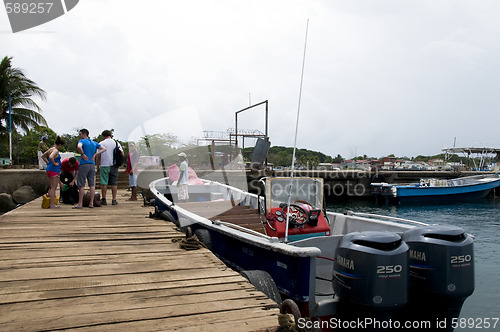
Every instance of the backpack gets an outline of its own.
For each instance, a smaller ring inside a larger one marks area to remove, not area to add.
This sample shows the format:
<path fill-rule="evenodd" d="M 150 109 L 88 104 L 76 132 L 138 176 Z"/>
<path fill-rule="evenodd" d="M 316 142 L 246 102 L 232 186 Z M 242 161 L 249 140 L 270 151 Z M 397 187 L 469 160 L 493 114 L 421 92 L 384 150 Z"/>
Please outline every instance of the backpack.
<path fill-rule="evenodd" d="M 123 163 L 124 156 L 123 155 L 119 147 L 118 142 L 117 143 L 115 140 L 116 146 L 113 151 L 113 165 L 117 167 L 120 167 Z"/>

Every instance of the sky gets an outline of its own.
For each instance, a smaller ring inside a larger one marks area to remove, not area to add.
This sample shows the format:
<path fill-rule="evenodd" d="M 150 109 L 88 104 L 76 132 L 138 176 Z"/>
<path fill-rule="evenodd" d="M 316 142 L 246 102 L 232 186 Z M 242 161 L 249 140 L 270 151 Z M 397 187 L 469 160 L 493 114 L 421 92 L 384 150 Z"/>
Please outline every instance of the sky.
<path fill-rule="evenodd" d="M 114 129 L 116 138 L 126 140 L 134 136 L 143 123 L 156 123 L 155 130 L 169 131 L 196 127 L 201 138 L 203 130 L 224 132 L 235 127 L 235 112 L 265 100 L 269 102 L 269 134 L 272 145 L 293 146 L 297 114 L 300 108 L 297 146 L 335 156 L 339 154 L 348 159 L 361 154 L 371 157 L 433 155 L 440 153 L 442 148 L 453 146 L 456 137 L 456 147 L 500 147 L 499 123 L 500 85 L 500 2 L 496 0 L 419 0 L 200 0 L 152 0 L 134 1 L 112 0 L 82 0 L 73 9 L 55 20 L 22 32 L 12 33 L 6 12 L 0 9 L 0 56 L 13 56 L 13 66 L 20 68 L 47 93 L 47 100 L 39 102 L 50 128 L 59 134 L 74 133 L 80 128 L 87 128 L 93 138 L 105 129 Z M 265 114 L 263 106 L 238 114 L 238 128 L 265 131 Z M 167 115 L 172 113 L 185 114 L 184 118 Z M 299 105 L 303 60 L 304 71 Z"/>

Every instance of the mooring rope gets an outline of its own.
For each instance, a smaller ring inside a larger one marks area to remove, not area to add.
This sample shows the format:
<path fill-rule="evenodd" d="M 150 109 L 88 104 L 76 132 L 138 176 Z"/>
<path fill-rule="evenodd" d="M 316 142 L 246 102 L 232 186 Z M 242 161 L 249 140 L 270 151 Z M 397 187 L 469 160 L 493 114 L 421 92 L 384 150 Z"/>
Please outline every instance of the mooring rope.
<path fill-rule="evenodd" d="M 197 236 L 193 235 L 188 237 L 188 236 L 182 238 L 178 238 L 172 239 L 172 242 L 177 243 L 179 243 L 179 245 L 182 249 L 189 250 L 195 250 L 203 248 L 206 248 L 205 244 L 201 242 Z"/>

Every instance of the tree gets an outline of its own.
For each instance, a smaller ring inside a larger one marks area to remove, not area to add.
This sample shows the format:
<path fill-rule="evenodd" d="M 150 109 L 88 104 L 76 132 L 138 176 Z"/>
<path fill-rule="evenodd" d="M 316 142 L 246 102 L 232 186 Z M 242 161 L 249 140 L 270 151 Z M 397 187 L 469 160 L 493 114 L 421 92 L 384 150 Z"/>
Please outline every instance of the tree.
<path fill-rule="evenodd" d="M 175 146 L 178 142 L 178 138 L 174 135 L 169 133 L 165 133 L 163 134 L 157 134 L 147 135 L 141 138 L 136 144 L 139 151 L 141 155 L 159 156 L 163 158 L 167 156 L 175 154 L 176 149 Z"/>
<path fill-rule="evenodd" d="M 13 138 L 13 152 L 15 159 L 16 164 L 36 164 L 37 162 L 38 143 L 40 142 L 42 136 L 44 135 L 48 137 L 47 144 L 50 148 L 55 141 L 57 134 L 51 129 L 47 127 L 43 126 L 39 126 L 39 127 L 31 129 L 24 134 L 23 136 L 18 133 L 14 133 Z M 64 153 L 64 146 L 60 151 Z"/>
<path fill-rule="evenodd" d="M 336 163 L 340 163 L 345 159 L 339 154 L 334 158 L 333 158 L 331 162 Z"/>
<path fill-rule="evenodd" d="M 39 87 L 35 82 L 25 76 L 21 69 L 12 67 L 11 61 L 12 57 L 5 56 L 0 63 L 0 135 L 4 136 L 8 132 L 9 126 L 9 98 L 11 101 L 12 112 L 11 117 L 13 129 L 12 130 L 17 132 L 17 128 L 21 128 L 24 132 L 28 132 L 32 128 L 42 125 L 48 125 L 45 119 L 40 113 L 43 111 L 31 97 L 35 96 L 45 100 L 47 95 L 44 90 Z"/>
<path fill-rule="evenodd" d="M 61 138 L 65 141 L 65 145 L 63 147 L 63 151 L 66 152 L 72 152 L 77 153 L 77 146 L 78 142 L 80 139 L 78 133 L 78 129 L 74 129 L 74 133 L 72 134 L 68 134 L 68 133 L 60 135 Z"/>

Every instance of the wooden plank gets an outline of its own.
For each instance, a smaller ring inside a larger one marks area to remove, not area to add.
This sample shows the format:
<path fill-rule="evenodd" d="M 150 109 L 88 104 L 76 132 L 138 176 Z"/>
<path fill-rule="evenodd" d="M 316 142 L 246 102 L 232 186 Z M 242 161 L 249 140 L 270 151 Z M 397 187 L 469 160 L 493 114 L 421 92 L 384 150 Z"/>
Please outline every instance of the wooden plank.
<path fill-rule="evenodd" d="M 202 314 L 199 313 L 187 319 L 184 317 L 170 317 L 162 319 L 156 319 L 145 324 L 145 321 L 126 322 L 110 324 L 104 324 L 79 328 L 79 330 L 87 332 L 98 331 L 142 331 L 146 330 L 145 328 L 156 331 L 171 331 L 200 332 L 200 326 L 203 326 L 202 332 L 216 332 L 229 331 L 234 332 L 255 331 L 262 330 L 270 326 L 268 321 L 273 322 L 277 320 L 276 314 L 269 310 L 269 317 L 265 320 L 262 319 L 262 309 L 251 308 L 247 309 L 234 310 L 229 313 L 225 312 Z"/>
<path fill-rule="evenodd" d="M 236 298 L 224 297 L 219 301 L 213 301 L 205 296 L 198 299 L 190 299 L 192 303 L 175 303 L 175 305 L 166 304 L 166 299 L 155 301 L 150 299 L 146 302 L 142 301 L 142 307 L 134 307 L 130 305 L 131 298 L 127 302 L 125 307 L 122 302 L 100 303 L 84 306 L 79 306 L 74 303 L 69 303 L 65 306 L 54 309 L 41 310 L 36 315 L 29 318 L 29 322 L 26 321 L 27 312 L 9 311 L 9 315 L 3 316 L 6 323 L 0 323 L 0 329 L 10 329 L 14 330 L 40 328 L 48 330 L 78 328 L 84 326 L 136 321 L 137 320 L 149 320 L 165 318 L 176 316 L 187 316 L 192 323 L 192 318 L 199 314 L 216 313 L 225 312 L 226 314 L 233 310 L 263 307 L 267 299 L 245 298 Z M 30 314 L 37 310 L 29 310 Z M 182 299 L 186 297 L 178 297 Z"/>
<path fill-rule="evenodd" d="M 81 263 L 90 262 L 95 263 L 101 261 L 109 262 L 134 261 L 154 260 L 175 258 L 179 255 L 172 248 L 171 252 L 166 250 L 160 251 L 136 252 L 114 253 L 113 252 L 89 254 L 91 253 L 82 254 L 80 250 L 75 249 L 65 255 L 63 255 L 56 250 L 39 252 L 29 252 L 23 254 L 26 256 L 16 255 L 15 252 L 3 255 L 0 259 L 4 264 L 8 264 L 10 268 L 26 268 L 38 265 L 48 266 L 55 264 L 68 264 L 72 262 Z M 198 255 L 202 255 L 202 253 L 197 253 Z"/>
<path fill-rule="evenodd" d="M 51 300 L 84 296 L 93 296 L 111 294 L 127 294 L 155 290 L 153 291 L 176 289 L 181 288 L 187 291 L 194 292 L 198 292 L 203 291 L 203 287 L 210 287 L 210 290 L 218 289 L 233 290 L 253 290 L 252 286 L 241 280 L 239 276 L 225 276 L 201 279 L 179 280 L 172 281 L 168 280 L 157 282 L 150 282 L 142 276 L 142 278 L 135 277 L 131 279 L 131 283 L 126 283 L 122 280 L 120 285 L 112 284 L 104 285 L 97 280 L 93 282 L 57 284 L 58 289 L 50 289 L 50 286 L 40 290 L 29 290 L 18 288 L 9 287 L 2 292 L 2 304 L 11 304 L 32 301 Z"/>
<path fill-rule="evenodd" d="M 185 257 L 180 256 L 167 261 L 161 258 L 156 259 L 152 262 L 149 261 L 109 263 L 96 263 L 87 265 L 81 264 L 66 266 L 35 267 L 29 268 L 5 269 L 0 269 L 0 281 L 41 279 L 50 278 L 64 278 L 86 276 L 117 275 L 122 274 L 141 273 L 151 271 L 187 270 L 212 266 L 212 262 L 208 261 L 203 257 L 189 257 L 189 265 L 186 264 Z"/>
<path fill-rule="evenodd" d="M 91 241 L 82 241 L 75 240 L 71 241 L 49 242 L 36 242 L 28 243 L 20 242 L 0 243 L 0 249 L 5 249 L 24 248 L 25 250 L 32 249 L 39 249 L 51 247 L 54 248 L 72 248 L 76 246 L 81 248 L 91 246 L 97 247 L 96 244 Z M 175 237 L 155 239 L 148 239 L 147 241 L 143 241 L 135 239 L 127 239 L 111 241 L 97 241 L 99 245 L 98 247 L 111 247 L 131 245 L 135 245 L 139 246 L 144 245 L 149 245 L 153 243 L 157 245 L 168 244 L 172 243 L 172 239 L 176 239 L 180 237 L 177 236 Z"/>
<path fill-rule="evenodd" d="M 184 237 L 171 223 L 146 218 L 153 209 L 138 202 L 126 202 L 124 192 L 120 190 L 119 205 L 90 209 L 73 210 L 69 205 L 56 210 L 41 209 L 39 199 L 0 217 L 0 330 L 54 330 L 58 329 L 117 330 L 155 330 L 252 331 L 277 325 L 277 311 L 275 303 L 265 297 L 236 272 L 228 268 L 208 250 L 183 251 L 175 241 Z"/>
<path fill-rule="evenodd" d="M 194 285 L 190 287 L 173 287 L 161 289 L 161 292 L 156 289 L 137 289 L 133 291 L 123 291 L 124 288 L 115 289 L 108 287 L 107 292 L 95 293 L 85 293 L 77 289 L 72 292 L 72 296 L 67 296 L 61 297 L 58 295 L 66 295 L 71 292 L 63 291 L 51 291 L 51 298 L 46 298 L 12 302 L 8 305 L 3 306 L 16 313 L 7 318 L 0 317 L 0 324 L 4 323 L 8 320 L 21 318 L 25 314 L 30 311 L 42 311 L 44 316 L 48 317 L 53 316 L 57 316 L 73 310 L 79 311 L 79 307 L 86 307 L 91 306 L 103 312 L 109 310 L 110 306 L 115 310 L 121 310 L 133 308 L 142 308 L 156 306 L 175 306 L 180 304 L 199 303 L 209 301 L 215 296 L 218 300 L 231 299 L 255 298 L 252 287 L 242 288 L 236 283 L 220 283 L 222 284 L 202 285 Z"/>
<path fill-rule="evenodd" d="M 81 256 L 65 257 L 61 259 L 61 257 L 54 257 L 30 258 L 23 259 L 3 260 L 4 263 L 9 265 L 11 269 L 15 269 L 22 270 L 46 267 L 44 268 L 60 267 L 69 268 L 72 266 L 81 266 L 114 263 L 125 263 L 129 261 L 144 262 L 155 264 L 168 258 L 159 257 L 158 253 L 148 253 L 146 254 L 134 254 L 112 255 L 90 256 Z M 173 259 L 177 259 L 177 257 L 169 256 Z M 202 256 L 201 261 L 206 260 Z"/>
<path fill-rule="evenodd" d="M 184 287 L 193 283 L 216 283 L 222 279 L 228 282 L 233 282 L 232 277 L 241 278 L 232 271 L 217 268 L 209 269 L 195 269 L 189 271 L 189 277 L 184 271 L 152 272 L 131 274 L 122 276 L 118 278 L 115 276 L 99 276 L 75 277 L 68 279 L 50 279 L 36 280 L 36 283 L 29 283 L 25 281 L 12 281 L 7 283 L 3 283 L 4 287 L 0 288 L 0 294 L 10 294 L 36 292 L 45 292 L 53 290 L 68 290 L 90 288 L 99 288 L 111 286 L 122 285 L 129 286 L 133 289 L 136 285 L 153 284 L 171 283 L 176 287 Z"/>

